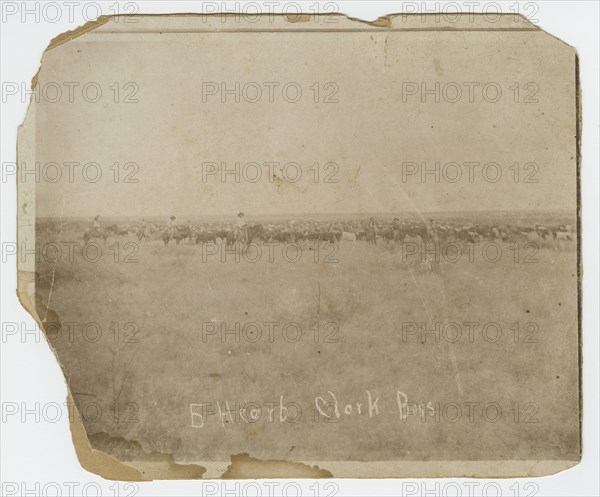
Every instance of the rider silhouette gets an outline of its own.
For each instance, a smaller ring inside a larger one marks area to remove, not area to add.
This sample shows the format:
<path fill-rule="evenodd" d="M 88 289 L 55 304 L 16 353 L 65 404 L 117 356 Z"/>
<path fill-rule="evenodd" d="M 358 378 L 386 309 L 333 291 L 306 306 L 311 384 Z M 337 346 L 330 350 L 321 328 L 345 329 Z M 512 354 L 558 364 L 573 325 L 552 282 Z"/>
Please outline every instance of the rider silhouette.
<path fill-rule="evenodd" d="M 99 236 L 100 236 L 101 225 L 99 219 L 99 215 L 96 215 L 92 224 L 92 231 Z"/>
<path fill-rule="evenodd" d="M 399 220 L 396 216 L 393 220 L 392 226 L 393 240 L 397 240 L 400 239 L 400 224 Z"/>
<path fill-rule="evenodd" d="M 426 226 L 427 234 L 430 239 L 436 244 L 439 240 L 436 223 L 435 223 L 434 219 L 430 218 L 427 223 Z"/>
<path fill-rule="evenodd" d="M 176 217 L 172 215 L 167 223 L 167 231 L 170 237 L 173 238 L 175 234 L 176 226 L 176 222 L 175 224 Z"/>
<path fill-rule="evenodd" d="M 143 217 L 139 225 L 139 238 L 141 239 L 145 237 L 146 235 L 147 223 L 146 223 L 144 218 Z"/>
<path fill-rule="evenodd" d="M 238 218 L 236 221 L 236 239 L 244 243 L 247 241 L 247 237 L 248 233 L 247 230 L 248 226 L 246 220 L 244 219 L 244 215 L 243 211 L 238 213 Z"/>

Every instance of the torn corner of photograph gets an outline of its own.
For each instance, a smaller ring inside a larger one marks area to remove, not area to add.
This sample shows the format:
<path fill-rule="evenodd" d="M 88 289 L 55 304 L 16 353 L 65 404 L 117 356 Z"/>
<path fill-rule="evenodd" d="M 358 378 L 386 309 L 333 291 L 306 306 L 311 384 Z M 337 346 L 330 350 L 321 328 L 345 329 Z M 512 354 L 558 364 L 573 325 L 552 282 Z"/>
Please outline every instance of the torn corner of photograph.
<path fill-rule="evenodd" d="M 580 149 L 580 102 L 577 51 L 518 15 L 391 15 L 369 22 L 338 15 L 223 15 L 110 16 L 55 38 L 43 55 L 27 114 L 18 136 L 18 296 L 39 325 L 65 376 L 73 440 L 81 463 L 89 471 L 114 480 L 229 478 L 531 477 L 555 473 L 578 464 L 581 456 L 581 283 L 579 185 Z"/>

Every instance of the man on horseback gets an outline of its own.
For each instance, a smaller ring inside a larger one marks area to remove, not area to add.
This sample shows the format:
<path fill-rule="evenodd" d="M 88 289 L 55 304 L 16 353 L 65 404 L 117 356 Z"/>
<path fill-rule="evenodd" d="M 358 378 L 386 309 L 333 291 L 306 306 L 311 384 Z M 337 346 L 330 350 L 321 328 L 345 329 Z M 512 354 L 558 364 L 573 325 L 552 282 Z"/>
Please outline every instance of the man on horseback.
<path fill-rule="evenodd" d="M 440 239 L 438 231 L 438 228 L 434 219 L 430 218 L 426 224 L 426 231 L 428 240 L 432 241 L 435 247 L 434 252 L 435 256 L 426 255 L 424 262 L 423 260 L 424 268 L 427 270 L 438 272 L 441 270 L 440 262 L 439 249 L 439 243 Z M 427 240 L 424 241 L 424 246 L 428 245 L 427 244 Z"/>
<path fill-rule="evenodd" d="M 377 245 L 377 225 L 374 218 L 370 216 L 370 218 L 367 225 L 367 240 L 369 244 Z"/>
<path fill-rule="evenodd" d="M 111 230 L 106 230 L 102 229 L 99 219 L 99 215 L 97 215 L 91 223 L 91 226 L 85 230 L 84 235 L 83 233 L 84 242 L 87 243 L 93 238 L 97 238 L 102 239 L 105 243 L 110 233 L 108 232 Z"/>
<path fill-rule="evenodd" d="M 240 241 L 243 245 L 247 244 L 248 240 L 248 226 L 246 221 L 244 218 L 244 213 L 239 211 L 238 215 L 238 219 L 236 220 L 235 233 L 235 237 L 236 241 Z"/>
<path fill-rule="evenodd" d="M 439 242 L 439 238 L 437 226 L 434 220 L 430 218 L 426 225 L 427 234 L 429 239 L 435 243 L 437 244 Z"/>
<path fill-rule="evenodd" d="M 99 219 L 99 215 L 96 215 L 93 221 L 92 226 L 92 233 L 98 237 L 98 238 L 102 238 L 101 229 L 101 225 Z"/>
<path fill-rule="evenodd" d="M 138 228 L 138 240 L 141 241 L 145 239 L 148 239 L 148 235 L 146 233 L 147 225 L 145 221 L 146 220 L 142 218 Z"/>
<path fill-rule="evenodd" d="M 401 229 L 399 218 L 395 217 L 393 220 L 392 227 L 392 237 L 393 241 L 397 242 L 400 241 L 401 235 L 400 229 Z"/>
<path fill-rule="evenodd" d="M 175 223 L 176 216 L 171 216 L 167 223 L 166 227 L 162 232 L 163 241 L 166 247 L 169 243 L 169 241 L 175 237 L 177 227 Z"/>
<path fill-rule="evenodd" d="M 167 223 L 167 232 L 170 238 L 174 238 L 175 232 L 177 226 L 175 222 L 176 218 L 175 216 L 171 216 L 168 222 Z"/>

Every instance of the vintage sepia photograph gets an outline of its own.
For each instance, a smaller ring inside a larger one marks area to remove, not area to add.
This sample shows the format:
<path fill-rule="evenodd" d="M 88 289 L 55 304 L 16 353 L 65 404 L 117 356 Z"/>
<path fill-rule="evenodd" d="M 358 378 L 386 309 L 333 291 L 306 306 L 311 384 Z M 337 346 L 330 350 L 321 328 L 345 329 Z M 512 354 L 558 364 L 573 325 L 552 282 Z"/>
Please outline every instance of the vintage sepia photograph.
<path fill-rule="evenodd" d="M 25 120 L 19 131 L 17 156 L 18 296 L 39 325 L 65 376 L 72 439 L 80 462 L 86 470 L 111 480 L 267 478 L 533 477 L 554 474 L 579 464 L 581 456 L 581 339 L 580 82 L 577 50 L 519 15 L 503 14 L 494 22 L 479 14 L 453 22 L 435 15 L 390 15 L 368 22 L 339 15 L 108 15 L 53 40 L 43 55 Z"/>

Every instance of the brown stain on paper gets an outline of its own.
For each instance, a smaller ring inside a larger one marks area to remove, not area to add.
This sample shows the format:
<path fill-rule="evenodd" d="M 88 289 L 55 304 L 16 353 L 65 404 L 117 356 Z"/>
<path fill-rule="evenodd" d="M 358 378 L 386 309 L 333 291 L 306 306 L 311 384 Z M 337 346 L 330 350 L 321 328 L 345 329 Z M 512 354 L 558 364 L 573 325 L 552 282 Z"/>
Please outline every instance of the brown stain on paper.
<path fill-rule="evenodd" d="M 105 478 L 126 481 L 140 481 L 147 480 L 140 471 L 121 462 L 112 456 L 104 452 L 92 448 L 91 444 L 78 413 L 75 408 L 76 415 L 70 417 L 70 425 L 73 443 L 79 462 L 84 469 Z M 74 401 L 69 390 L 67 402 L 74 407 Z"/>
<path fill-rule="evenodd" d="M 84 427 L 68 383 L 65 378 L 67 390 L 67 405 L 73 407 L 69 411 L 69 421 L 73 443 L 78 460 L 83 468 L 106 479 L 125 481 L 151 481 L 155 478 L 166 479 L 201 479 L 206 471 L 203 466 L 192 464 L 178 464 L 172 455 L 158 452 L 149 453 L 144 451 L 139 442 L 111 436 L 102 432 L 89 436 Z M 59 315 L 53 310 L 44 306 L 36 293 L 32 302 L 27 289 L 35 282 L 36 274 L 29 271 L 18 271 L 18 281 L 17 296 L 21 304 L 36 321 L 57 361 L 62 368 L 60 360 L 48 337 L 48 329 L 51 325 L 53 332 L 61 329 Z M 146 476 L 144 471 L 135 466 L 144 466 L 145 462 L 155 463 L 153 476 Z M 160 464 L 156 475 L 156 463 Z M 119 458 L 109 454 L 119 455 Z M 131 466 L 125 462 L 132 462 Z"/>
<path fill-rule="evenodd" d="M 299 23 L 310 22 L 312 18 L 312 16 L 308 14 L 284 14 L 284 18 L 287 22 L 294 23 Z"/>
<path fill-rule="evenodd" d="M 277 478 L 334 478 L 332 473 L 317 466 L 312 466 L 302 463 L 279 460 L 262 460 L 254 458 L 245 453 L 241 453 L 231 456 L 231 463 L 225 472 L 221 475 L 220 479 L 254 479 Z"/>
<path fill-rule="evenodd" d="M 67 405 L 73 406 L 69 420 L 73 444 L 77 457 L 82 468 L 106 479 L 124 481 L 151 481 L 155 478 L 162 479 L 201 479 L 206 471 L 205 467 L 194 464 L 186 465 L 177 463 L 171 454 L 144 452 L 139 442 L 127 440 L 120 437 L 111 437 L 107 434 L 101 433 L 88 436 L 74 401 L 69 384 L 65 379 L 67 391 Z M 268 477 L 291 478 L 330 478 L 334 476 L 328 471 L 301 463 L 287 461 L 254 459 L 246 453 L 231 455 L 231 464 L 221 477 L 222 479 L 241 478 L 264 478 Z M 37 297 L 37 291 L 32 302 L 28 289 L 35 285 L 36 274 L 29 271 L 18 271 L 17 297 L 24 308 L 36 321 L 57 361 L 62 367 L 59 357 L 48 339 L 45 323 L 50 323 L 60 328 L 60 319 L 55 311 L 44 306 Z M 76 29 L 64 33 L 52 39 L 44 53 L 100 27 L 116 16 L 102 16 L 96 21 L 91 21 Z M 143 471 L 118 459 L 101 449 L 122 454 L 128 453 L 139 463 L 145 460 L 162 463 L 164 468 L 159 475 L 146 476 Z M 313 17 L 309 15 L 284 16 L 287 22 L 308 22 Z M 40 67 L 30 84 L 33 91 L 37 85 Z M 41 308 L 44 318 L 40 317 L 36 306 Z M 92 448 L 92 441 L 101 448 Z"/>

